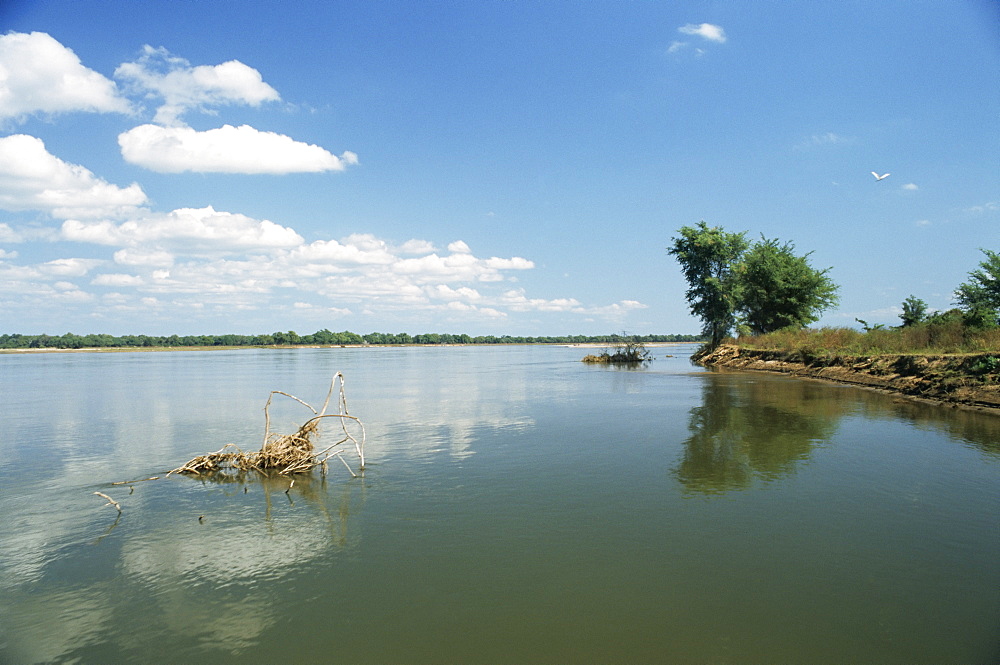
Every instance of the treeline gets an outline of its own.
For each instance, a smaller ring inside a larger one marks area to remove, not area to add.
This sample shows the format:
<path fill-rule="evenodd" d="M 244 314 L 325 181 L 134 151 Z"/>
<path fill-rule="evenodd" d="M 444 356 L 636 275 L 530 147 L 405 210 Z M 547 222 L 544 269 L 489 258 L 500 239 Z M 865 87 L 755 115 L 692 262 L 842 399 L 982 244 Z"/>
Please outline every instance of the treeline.
<path fill-rule="evenodd" d="M 625 340 L 645 343 L 660 342 L 702 342 L 704 337 L 692 335 L 624 335 L 617 334 L 594 336 L 573 335 L 565 336 L 472 336 L 465 334 L 431 333 L 418 334 L 374 332 L 362 335 L 350 331 L 334 332 L 324 329 L 308 335 L 300 335 L 293 331 L 256 335 L 239 335 L 235 334 L 213 335 L 164 336 L 91 334 L 83 335 L 68 333 L 60 336 L 40 335 L 0 334 L 0 349 L 52 348 L 57 349 L 110 348 L 193 347 L 254 347 L 300 345 L 404 345 L 477 344 L 578 344 L 589 343 L 612 344 Z"/>

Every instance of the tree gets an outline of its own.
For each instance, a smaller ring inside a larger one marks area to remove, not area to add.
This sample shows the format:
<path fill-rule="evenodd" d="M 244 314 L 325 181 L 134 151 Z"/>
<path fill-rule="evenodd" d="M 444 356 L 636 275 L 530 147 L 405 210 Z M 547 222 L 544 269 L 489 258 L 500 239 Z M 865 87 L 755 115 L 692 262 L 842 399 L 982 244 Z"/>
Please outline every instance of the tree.
<path fill-rule="evenodd" d="M 962 284 L 955 290 L 956 303 L 960 305 L 964 311 L 967 322 L 978 327 L 985 325 L 996 325 L 1000 306 L 1000 252 L 996 252 L 985 249 L 980 250 L 988 257 L 979 264 L 980 268 L 969 273 L 969 281 Z"/>
<path fill-rule="evenodd" d="M 827 275 L 830 269 L 818 270 L 810 267 L 808 258 L 812 252 L 796 257 L 793 243 L 781 243 L 776 239 L 767 239 L 762 236 L 761 241 L 755 244 L 744 256 L 742 262 L 734 269 L 737 283 L 738 312 L 742 315 L 742 322 L 748 326 L 753 334 L 764 334 L 790 326 L 803 327 L 819 319 L 821 312 L 837 303 L 837 287 Z"/>
<path fill-rule="evenodd" d="M 898 315 L 902 322 L 902 327 L 909 327 L 924 322 L 927 317 L 927 303 L 911 294 L 902 304 L 902 314 Z"/>
<path fill-rule="evenodd" d="M 709 335 L 712 348 L 718 345 L 734 326 L 737 301 L 737 285 L 733 277 L 733 267 L 748 247 L 744 233 L 728 233 L 720 227 L 709 227 L 702 221 L 695 227 L 681 227 L 668 252 L 676 257 L 689 286 L 685 294 L 691 312 L 702 320 L 704 334 Z"/>

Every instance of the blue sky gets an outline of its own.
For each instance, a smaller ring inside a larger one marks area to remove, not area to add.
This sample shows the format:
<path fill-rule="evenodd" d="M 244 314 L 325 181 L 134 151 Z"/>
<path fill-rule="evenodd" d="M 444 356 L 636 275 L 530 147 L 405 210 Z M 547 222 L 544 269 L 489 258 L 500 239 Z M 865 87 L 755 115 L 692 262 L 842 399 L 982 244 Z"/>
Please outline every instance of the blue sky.
<path fill-rule="evenodd" d="M 1000 12 L 988 1 L 751 3 L 737 2 L 236 2 L 3 0 L 0 11 L 0 332 L 173 334 L 332 330 L 532 335 L 699 332 L 684 300 L 685 283 L 666 249 L 679 227 L 699 222 L 792 242 L 841 286 L 839 307 L 825 313 L 820 325 L 897 324 L 900 303 L 912 293 L 937 310 L 951 307 L 954 289 L 983 258 L 978 248 L 1000 249 Z M 877 182 L 870 171 L 892 174 Z"/>

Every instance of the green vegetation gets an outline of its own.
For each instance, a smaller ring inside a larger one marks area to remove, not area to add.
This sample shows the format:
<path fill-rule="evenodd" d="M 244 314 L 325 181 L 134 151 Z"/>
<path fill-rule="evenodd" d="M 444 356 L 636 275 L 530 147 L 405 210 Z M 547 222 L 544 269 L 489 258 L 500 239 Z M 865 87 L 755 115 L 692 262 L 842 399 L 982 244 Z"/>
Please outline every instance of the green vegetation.
<path fill-rule="evenodd" d="M 106 334 L 77 335 L 69 332 L 62 336 L 38 335 L 0 334 L 0 349 L 164 348 L 185 347 L 254 347 L 300 345 L 382 345 L 495 344 L 550 344 L 615 343 L 622 339 L 622 335 L 585 336 L 581 335 L 524 337 L 520 336 L 471 336 L 464 334 L 427 333 L 412 336 L 406 333 L 395 334 L 375 332 L 363 335 L 347 331 L 335 333 L 325 329 L 312 334 L 301 336 L 292 331 L 250 336 L 231 334 L 218 335 L 168 336 L 128 335 L 118 337 Z M 629 336 L 634 340 L 645 343 L 658 342 L 699 342 L 705 339 L 699 335 L 659 335 Z"/>
<path fill-rule="evenodd" d="M 589 363 L 599 363 L 633 365 L 639 365 L 649 362 L 652 358 L 644 343 L 632 335 L 624 335 L 599 355 L 586 355 L 581 361 Z"/>
<path fill-rule="evenodd" d="M 685 294 L 692 313 L 702 319 L 704 334 L 710 337 L 710 346 L 714 348 L 735 328 L 742 332 L 759 335 L 788 327 L 801 328 L 819 319 L 821 312 L 837 303 L 837 287 L 827 275 L 829 269 L 817 270 L 808 265 L 809 253 L 798 257 L 794 252 L 794 245 L 762 237 L 759 242 L 752 245 L 745 239 L 746 232 L 730 233 L 719 227 L 708 227 L 703 220 L 695 227 L 681 227 L 668 252 L 677 258 L 689 287 Z"/>
<path fill-rule="evenodd" d="M 980 269 L 970 272 L 969 281 L 961 284 L 956 290 L 956 302 L 963 310 L 965 319 L 968 324 L 975 326 L 997 325 L 1000 308 L 1000 252 L 981 249 L 987 258 L 978 265 Z"/>
<path fill-rule="evenodd" d="M 902 321 L 902 327 L 909 327 L 921 323 L 926 319 L 927 313 L 927 304 L 922 300 L 910 295 L 902 304 L 903 313 L 899 316 Z"/>
<path fill-rule="evenodd" d="M 708 227 L 703 220 L 695 227 L 682 227 L 668 252 L 676 256 L 689 287 L 685 295 L 692 313 L 702 319 L 704 334 L 710 337 L 710 346 L 715 347 L 727 336 L 735 324 L 735 312 L 737 308 L 737 295 L 733 267 L 749 246 L 744 233 L 727 233 L 720 227 Z"/>

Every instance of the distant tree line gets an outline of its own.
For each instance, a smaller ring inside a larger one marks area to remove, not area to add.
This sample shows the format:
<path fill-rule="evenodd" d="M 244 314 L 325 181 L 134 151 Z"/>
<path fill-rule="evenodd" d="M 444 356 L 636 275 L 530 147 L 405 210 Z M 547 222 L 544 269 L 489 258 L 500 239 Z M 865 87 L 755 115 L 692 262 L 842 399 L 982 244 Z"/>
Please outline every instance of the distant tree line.
<path fill-rule="evenodd" d="M 626 339 L 637 342 L 704 342 L 703 336 L 674 334 L 668 335 L 622 335 L 616 334 L 596 336 L 573 335 L 561 336 L 471 336 L 467 334 L 432 333 L 416 334 L 374 332 L 362 335 L 350 331 L 336 332 L 324 329 L 308 335 L 300 335 L 293 331 L 256 335 L 239 335 L 235 334 L 209 335 L 166 336 L 93 334 L 81 335 L 70 333 L 58 336 L 43 335 L 0 334 L 0 349 L 50 348 L 55 349 L 183 347 L 255 347 L 301 345 L 365 345 L 516 344 L 577 344 L 590 343 L 613 344 Z"/>

